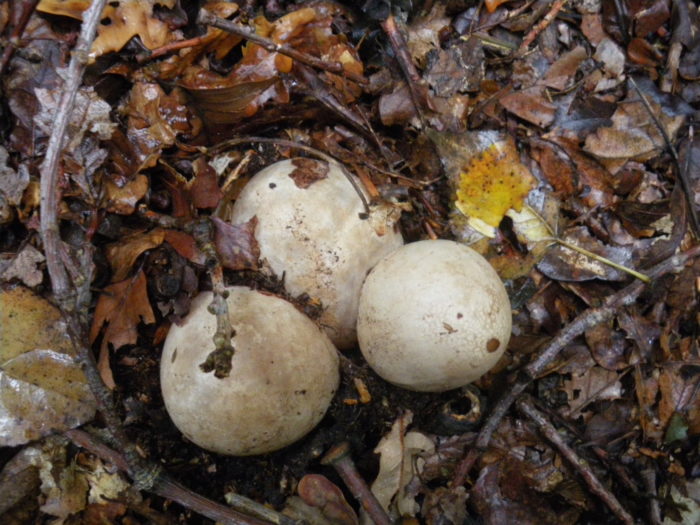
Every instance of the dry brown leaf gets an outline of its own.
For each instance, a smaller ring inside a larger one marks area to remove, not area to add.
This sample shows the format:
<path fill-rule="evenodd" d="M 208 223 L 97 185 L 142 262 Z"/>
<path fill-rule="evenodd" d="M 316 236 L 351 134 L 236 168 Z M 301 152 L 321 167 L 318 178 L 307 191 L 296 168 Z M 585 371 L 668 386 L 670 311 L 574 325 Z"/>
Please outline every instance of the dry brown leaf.
<path fill-rule="evenodd" d="M 99 365 L 102 376 L 108 386 L 114 388 L 115 384 L 109 368 L 108 355 L 108 345 L 111 344 L 115 350 L 127 344 L 136 344 L 138 337 L 138 324 L 142 321 L 147 324 L 155 322 L 155 317 L 149 301 L 147 290 L 147 281 L 144 273 L 141 269 L 134 277 L 113 284 L 105 288 L 98 300 L 90 333 L 90 340 L 93 344 L 99 335 L 103 325 L 106 325 L 102 338 Z"/>
<path fill-rule="evenodd" d="M 43 280 L 43 272 L 36 267 L 45 260 L 44 255 L 31 245 L 27 244 L 20 252 L 13 257 L 10 263 L 0 274 L 0 279 L 8 282 L 16 277 L 29 287 L 34 287 L 40 284 Z"/>
<path fill-rule="evenodd" d="M 600 400 L 612 400 L 619 399 L 622 394 L 622 385 L 619 380 L 621 375 L 614 371 L 607 370 L 598 366 L 594 366 L 582 373 L 573 373 L 571 380 L 564 380 L 564 389 L 568 396 L 568 409 L 565 411 L 567 416 L 573 417 L 577 417 L 583 409 L 591 403 Z"/>
<path fill-rule="evenodd" d="M 507 110 L 515 115 L 536 125 L 544 128 L 554 123 L 557 107 L 550 102 L 545 95 L 543 86 L 537 85 L 502 96 L 499 100 L 500 104 Z"/>
<path fill-rule="evenodd" d="M 112 268 L 112 277 L 111 282 L 123 281 L 131 271 L 133 265 L 137 258 L 145 251 L 159 246 L 165 240 L 165 230 L 161 229 L 155 229 L 145 233 L 138 233 L 114 243 L 107 245 L 106 250 L 106 256 Z"/>

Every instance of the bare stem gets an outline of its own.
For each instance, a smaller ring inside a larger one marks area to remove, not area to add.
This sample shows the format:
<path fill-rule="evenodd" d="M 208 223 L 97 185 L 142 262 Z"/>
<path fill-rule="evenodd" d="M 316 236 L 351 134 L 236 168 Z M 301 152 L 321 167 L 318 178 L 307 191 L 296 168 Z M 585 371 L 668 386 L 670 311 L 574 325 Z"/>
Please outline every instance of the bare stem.
<path fill-rule="evenodd" d="M 581 476 L 591 492 L 600 498 L 608 507 L 623 523 L 631 525 L 635 522 L 632 517 L 622 506 L 616 497 L 604 487 L 588 465 L 564 440 L 557 430 L 534 406 L 530 398 L 527 396 L 517 402 L 518 410 L 534 422 L 540 431 Z"/>
<path fill-rule="evenodd" d="M 183 506 L 211 519 L 229 525 L 267 525 L 271 522 L 249 517 L 227 507 L 203 497 L 193 492 L 166 476 L 162 475 L 153 490 L 154 493 L 164 498 L 172 500 Z M 77 445 L 89 451 L 104 460 L 113 464 L 123 471 L 128 471 L 129 465 L 122 455 L 103 444 L 86 432 L 76 429 L 65 432 L 66 436 Z"/>

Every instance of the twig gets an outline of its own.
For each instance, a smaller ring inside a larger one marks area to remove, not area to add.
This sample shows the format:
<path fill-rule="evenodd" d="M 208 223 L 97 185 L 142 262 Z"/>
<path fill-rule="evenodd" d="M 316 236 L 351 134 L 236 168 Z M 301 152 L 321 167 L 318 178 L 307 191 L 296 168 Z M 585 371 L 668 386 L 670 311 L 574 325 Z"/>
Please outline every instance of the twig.
<path fill-rule="evenodd" d="M 22 3 L 22 9 L 19 17 L 15 24 L 11 33 L 5 44 L 5 48 L 0 59 L 0 75 L 3 74 L 13 55 L 15 50 L 20 46 L 20 39 L 35 8 L 39 0 L 27 0 Z M 10 13 L 16 12 L 16 10 L 10 9 Z"/>
<path fill-rule="evenodd" d="M 319 69 L 343 76 L 362 85 L 368 84 L 368 80 L 364 76 L 345 70 L 341 63 L 332 63 L 321 60 L 309 54 L 300 52 L 284 44 L 278 44 L 269 39 L 257 34 L 245 27 L 214 15 L 204 9 L 200 9 L 197 22 L 199 23 L 212 26 L 230 33 L 234 34 L 259 45 L 270 52 L 277 52 L 300 62 Z"/>
<path fill-rule="evenodd" d="M 174 51 L 178 51 L 182 49 L 198 46 L 205 42 L 208 35 L 202 35 L 193 38 L 172 42 L 155 49 L 146 51 L 137 55 L 136 59 L 139 64 L 143 64 L 149 61 Z"/>
<path fill-rule="evenodd" d="M 370 130 L 364 121 L 342 104 L 319 78 L 313 70 L 307 66 L 301 64 L 295 66 L 294 70 L 298 75 L 299 80 L 308 87 L 303 94 L 311 96 L 332 112 L 338 115 L 356 129 L 375 143 L 381 150 L 382 146 L 377 137 Z"/>
<path fill-rule="evenodd" d="M 623 523 L 633 525 L 634 521 L 632 517 L 622 506 L 616 497 L 603 486 L 586 462 L 567 444 L 557 430 L 534 406 L 530 398 L 527 396 L 517 402 L 517 409 L 524 414 L 536 424 L 539 430 L 554 446 L 559 452 L 581 476 L 591 492 L 600 498 L 608 507 Z"/>
<path fill-rule="evenodd" d="M 559 12 L 564 6 L 568 0 L 555 0 L 552 5 L 549 11 L 538 24 L 535 25 L 525 37 L 520 45 L 517 52 L 517 56 L 521 56 L 527 52 L 530 45 L 539 35 L 543 31 L 548 27 L 555 18 Z"/>
<path fill-rule="evenodd" d="M 475 444 L 477 450 L 484 450 L 488 445 L 494 432 L 510 407 L 529 385 L 533 381 L 537 378 L 565 347 L 588 328 L 611 319 L 621 307 L 633 304 L 646 286 L 641 281 L 635 281 L 607 299 L 602 307 L 587 309 L 559 332 L 528 365 L 524 367 L 519 378 L 494 407 L 485 423 L 482 427 Z M 673 256 L 653 267 L 646 274 L 653 279 L 683 267 L 690 260 L 700 255 L 700 246 L 695 246 L 684 252 Z M 451 485 L 456 487 L 463 485 L 469 472 L 477 458 L 477 453 L 473 448 L 457 467 Z"/>
<path fill-rule="evenodd" d="M 389 17 L 380 24 L 389 39 L 390 44 L 401 69 L 406 79 L 412 101 L 421 122 L 424 122 L 423 108 L 432 108 L 426 95 L 427 91 L 420 92 L 418 87 L 422 85 L 421 78 L 411 58 L 406 42 L 398 28 L 394 16 L 389 14 Z"/>
<path fill-rule="evenodd" d="M 649 116 L 662 136 L 666 147 L 671 155 L 675 169 L 681 184 L 688 206 L 688 210 L 690 214 L 692 228 L 696 238 L 700 238 L 700 223 L 694 201 L 692 188 L 689 179 L 690 158 L 692 155 L 692 137 L 688 144 L 686 162 L 683 168 L 681 168 L 678 154 L 665 128 L 655 113 L 648 100 L 632 76 L 629 76 L 629 80 L 637 93 Z"/>
<path fill-rule="evenodd" d="M 262 521 L 242 514 L 234 510 L 196 494 L 165 475 L 161 475 L 157 484 L 152 491 L 161 497 L 172 500 L 185 507 L 196 512 L 201 515 L 213 520 L 232 525 L 269 525 L 269 521 Z M 122 470 L 128 472 L 129 465 L 122 455 L 101 443 L 85 431 L 76 429 L 65 432 L 66 436 L 77 445 L 85 449 Z"/>
<path fill-rule="evenodd" d="M 89 59 L 88 53 L 107 0 L 100 0 L 92 3 L 85 13 L 81 31 L 71 57 L 62 96 L 56 114 L 44 161 L 41 166 L 41 179 L 40 183 L 41 203 L 40 231 L 43 243 L 47 266 L 55 299 L 67 323 L 68 333 L 76 353 L 76 360 L 83 368 L 90 388 L 112 437 L 123 451 L 129 463 L 130 473 L 140 487 L 141 482 L 152 483 L 158 475 L 158 465 L 144 466 L 135 446 L 128 440 L 115 409 L 113 399 L 109 390 L 102 381 L 92 353 L 85 343 L 88 339 L 87 316 L 91 278 L 91 251 L 89 245 L 84 246 L 78 253 L 80 268 L 76 268 L 60 238 L 58 219 L 58 203 L 60 199 L 58 187 L 59 165 L 67 128 L 85 67 Z"/>
<path fill-rule="evenodd" d="M 350 491 L 361 505 L 375 525 L 391 525 L 391 521 L 375 495 L 371 491 L 357 470 L 353 461 L 350 455 L 350 447 L 347 441 L 333 447 L 321 460 L 322 464 L 332 466 L 343 480 Z"/>
<path fill-rule="evenodd" d="M 653 525 L 662 525 L 661 515 L 657 492 L 656 481 L 656 475 L 653 468 L 647 468 L 642 471 L 641 474 L 648 497 L 649 501 L 650 523 Z"/>
<path fill-rule="evenodd" d="M 223 275 L 223 269 L 214 242 L 214 223 L 206 218 L 193 222 L 188 228 L 188 233 L 192 234 L 199 248 L 205 255 L 212 283 L 213 299 L 207 310 L 216 316 L 216 330 L 213 336 L 214 348 L 207 356 L 204 362 L 199 365 L 201 370 L 206 373 L 213 371 L 216 378 L 224 378 L 229 376 L 232 366 L 232 360 L 235 350 L 231 341 L 235 333 L 230 320 L 227 298 L 229 294 L 225 286 Z"/>

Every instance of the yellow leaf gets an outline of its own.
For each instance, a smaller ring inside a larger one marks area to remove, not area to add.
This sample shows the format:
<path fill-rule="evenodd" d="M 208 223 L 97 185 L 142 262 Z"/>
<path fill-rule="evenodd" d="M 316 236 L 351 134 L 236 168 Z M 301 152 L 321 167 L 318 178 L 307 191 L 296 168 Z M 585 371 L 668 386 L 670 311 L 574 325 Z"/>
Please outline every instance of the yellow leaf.
<path fill-rule="evenodd" d="M 469 218 L 470 225 L 485 235 L 491 237 L 495 236 L 495 229 L 509 209 L 521 210 L 524 200 L 536 181 L 527 167 L 520 162 L 513 139 L 495 141 L 479 154 L 473 157 L 460 172 L 456 194 L 456 207 Z"/>

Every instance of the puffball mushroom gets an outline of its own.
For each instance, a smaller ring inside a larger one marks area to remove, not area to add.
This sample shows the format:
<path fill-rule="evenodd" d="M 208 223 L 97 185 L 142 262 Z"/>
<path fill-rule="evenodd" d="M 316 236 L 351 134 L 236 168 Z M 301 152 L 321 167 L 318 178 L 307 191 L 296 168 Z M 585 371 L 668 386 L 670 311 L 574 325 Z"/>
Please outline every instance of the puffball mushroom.
<path fill-rule="evenodd" d="M 282 448 L 301 438 L 317 425 L 324 415 L 338 386 L 339 378 L 337 351 L 323 331 L 312 321 L 283 299 L 243 287 L 230 287 L 227 302 L 233 331 L 232 343 L 235 349 L 230 376 L 221 379 L 202 371 L 199 366 L 214 348 L 212 338 L 216 330 L 216 317 L 207 311 L 213 294 L 206 291 L 195 298 L 181 326 L 174 325 L 167 335 L 161 360 L 160 379 L 165 406 L 173 422 L 185 436 L 200 447 L 217 453 L 242 456 L 266 453 Z"/>
<path fill-rule="evenodd" d="M 505 288 L 496 272 L 482 256 L 467 246 L 448 240 L 428 240 L 405 245 L 378 263 L 368 276 L 363 286 L 359 303 L 358 336 L 361 352 L 372 369 L 386 380 L 398 386 L 415 391 L 438 392 L 463 386 L 481 377 L 497 362 L 505 350 L 511 334 L 511 307 Z"/>
<path fill-rule="evenodd" d="M 228 219 L 232 224 L 243 224 L 256 215 L 258 221 L 255 232 L 262 259 L 266 260 L 271 271 L 279 277 L 284 276 L 285 290 L 294 297 L 305 293 L 320 301 L 324 309 L 319 321 L 337 347 L 341 349 L 350 348 L 356 344 L 356 328 L 358 301 L 362 283 L 368 271 L 383 257 L 403 244 L 401 235 L 394 226 L 399 214 L 387 213 L 387 208 L 373 208 L 368 218 L 360 218 L 366 211 L 358 194 L 359 188 L 355 188 L 338 165 L 311 159 L 298 158 L 275 163 L 259 172 L 247 183 L 235 203 Z"/>

